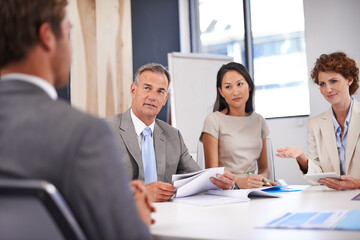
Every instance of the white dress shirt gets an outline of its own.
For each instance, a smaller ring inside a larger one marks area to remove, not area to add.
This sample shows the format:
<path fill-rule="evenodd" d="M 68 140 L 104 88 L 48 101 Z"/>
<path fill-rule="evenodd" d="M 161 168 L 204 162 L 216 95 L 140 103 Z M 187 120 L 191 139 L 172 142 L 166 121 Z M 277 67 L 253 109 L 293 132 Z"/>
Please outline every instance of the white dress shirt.
<path fill-rule="evenodd" d="M 141 150 L 142 143 L 143 137 L 141 133 L 147 127 L 133 112 L 131 108 L 131 116 L 137 136 L 138 141 L 140 149 Z M 151 130 L 152 132 L 151 137 L 153 140 L 153 133 L 154 129 L 155 121 L 148 126 Z"/>
<path fill-rule="evenodd" d="M 337 121 L 334 113 L 332 109 L 332 116 L 334 127 L 336 142 L 339 157 L 340 163 L 340 169 L 341 175 L 345 175 L 346 171 L 346 161 L 345 163 L 346 155 L 346 145 L 348 133 L 348 128 L 350 120 L 350 118 L 352 110 L 353 103 L 353 99 L 351 97 L 351 102 L 350 106 L 344 125 L 344 133 L 341 139 L 341 136 L 340 138 L 341 130 L 342 130 L 340 125 Z"/>
<path fill-rule="evenodd" d="M 0 77 L 1 81 L 23 81 L 37 86 L 47 93 L 51 99 L 56 100 L 58 97 L 57 93 L 54 87 L 50 83 L 43 79 L 33 75 L 24 74 L 20 73 L 9 73 L 11 74 L 6 74 Z"/>

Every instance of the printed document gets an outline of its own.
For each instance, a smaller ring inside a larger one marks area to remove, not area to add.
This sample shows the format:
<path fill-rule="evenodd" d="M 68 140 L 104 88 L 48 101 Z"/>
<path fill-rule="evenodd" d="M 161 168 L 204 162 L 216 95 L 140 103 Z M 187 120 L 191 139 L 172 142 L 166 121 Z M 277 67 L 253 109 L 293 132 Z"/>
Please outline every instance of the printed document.
<path fill-rule="evenodd" d="M 316 229 L 321 229 L 352 230 L 360 230 L 360 209 L 350 211 L 348 210 L 317 211 L 309 212 L 289 212 L 284 214 L 272 221 L 268 223 L 262 227 L 269 228 L 277 228 Z"/>
<path fill-rule="evenodd" d="M 226 190 L 210 190 L 209 189 L 208 194 L 235 198 L 243 199 L 244 201 L 249 200 L 249 196 L 256 197 L 280 197 L 280 195 L 264 191 L 265 190 L 270 188 L 267 187 L 263 187 L 265 188 L 244 189 Z"/>
<path fill-rule="evenodd" d="M 217 168 L 212 168 L 206 169 L 196 172 L 184 174 L 173 174 L 172 179 L 173 186 L 177 188 L 177 192 L 174 196 L 174 198 L 184 197 L 194 195 L 208 190 L 215 189 L 220 189 L 210 181 L 210 177 L 216 178 L 216 174 L 224 174 L 224 167 L 219 167 Z"/>

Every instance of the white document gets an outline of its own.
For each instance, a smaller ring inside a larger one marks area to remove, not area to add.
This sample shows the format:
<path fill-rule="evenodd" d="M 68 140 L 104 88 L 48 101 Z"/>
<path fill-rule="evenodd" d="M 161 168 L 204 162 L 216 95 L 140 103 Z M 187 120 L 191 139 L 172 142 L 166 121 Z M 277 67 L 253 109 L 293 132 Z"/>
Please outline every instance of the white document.
<path fill-rule="evenodd" d="M 334 178 L 340 180 L 340 176 L 337 173 L 333 172 L 325 172 L 327 173 L 310 174 L 308 174 L 304 175 L 304 176 L 307 181 L 313 185 L 319 185 L 318 180 L 322 178 L 327 178 L 325 177 Z"/>
<path fill-rule="evenodd" d="M 225 190 L 210 190 L 209 189 L 208 194 L 213 195 L 224 196 L 228 197 L 237 198 L 245 200 L 249 200 L 249 196 L 260 197 L 280 197 L 280 195 L 275 194 L 263 191 L 261 190 L 264 189 L 268 189 L 266 188 L 258 188 L 254 189 L 245 189 Z"/>
<path fill-rule="evenodd" d="M 248 201 L 248 199 L 244 199 L 229 197 L 218 196 L 214 195 L 200 194 L 199 195 L 187 196 L 189 197 L 173 198 L 171 201 L 178 203 L 189 204 L 199 206 L 211 206 L 228 204 Z"/>
<path fill-rule="evenodd" d="M 286 213 L 272 221 L 266 224 L 264 227 L 269 228 L 287 228 L 310 229 L 332 229 L 336 228 L 337 224 L 348 214 L 349 210 L 337 210 L 333 211 L 324 211 L 316 212 L 318 211 L 310 212 L 292 212 Z"/>
<path fill-rule="evenodd" d="M 199 171 L 188 173 L 180 174 L 176 174 L 172 175 L 172 180 L 173 182 L 179 180 L 188 178 L 194 176 L 198 175 L 208 170 L 206 169 L 204 169 Z"/>
<path fill-rule="evenodd" d="M 174 198 L 184 197 L 194 195 L 199 193 L 205 191 L 213 189 L 219 189 L 210 181 L 210 177 L 215 177 L 216 179 L 216 174 L 224 174 L 224 167 L 220 167 L 218 168 L 211 168 L 202 170 L 197 172 L 185 174 L 176 174 L 172 176 L 173 185 L 177 188 L 177 192 L 174 196 Z"/>

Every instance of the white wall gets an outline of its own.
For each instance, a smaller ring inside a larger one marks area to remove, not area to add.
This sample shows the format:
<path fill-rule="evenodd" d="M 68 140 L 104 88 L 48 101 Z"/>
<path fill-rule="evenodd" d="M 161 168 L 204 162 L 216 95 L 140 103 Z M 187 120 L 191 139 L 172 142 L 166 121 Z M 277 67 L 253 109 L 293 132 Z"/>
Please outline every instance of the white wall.
<path fill-rule="evenodd" d="M 317 58 L 323 53 L 330 53 L 336 51 L 343 51 L 360 65 L 360 16 L 359 12 L 360 8 L 360 0 L 304 0 L 305 26 L 305 36 L 307 52 L 308 68 L 310 72 Z M 317 86 L 310 83 L 311 116 L 317 115 L 329 107 L 329 105 L 320 94 Z M 359 94 L 357 94 L 356 99 L 360 99 Z"/>
<path fill-rule="evenodd" d="M 309 76 L 315 61 L 322 53 L 330 53 L 336 51 L 343 51 L 353 58 L 360 65 L 360 0 L 304 0 L 305 28 L 305 37 Z M 299 117 L 295 118 L 288 118 L 274 119 L 266 120 L 270 129 L 270 135 L 275 153 L 277 148 L 289 145 L 300 147 L 306 150 L 306 126 L 308 117 Z M 305 184 L 307 183 L 303 178 L 298 169 L 296 161 L 292 159 L 283 159 L 275 157 L 275 169 L 277 178 L 285 179 L 288 184 Z M 314 85 L 309 79 L 310 105 L 311 117 L 326 111 L 330 106 L 321 95 L 317 85 Z M 180 12 L 180 17 L 188 17 L 188 13 L 184 14 Z M 360 101 L 360 94 L 356 94 L 355 98 Z M 188 29 L 183 29 L 179 31 L 188 31 Z M 185 45 L 191 43 L 188 40 Z M 189 47 L 184 48 L 185 52 Z M 180 2 L 187 0 L 178 0 Z"/>
<path fill-rule="evenodd" d="M 305 28 L 305 37 L 309 76 L 312 68 L 317 58 L 323 53 L 330 53 L 336 51 L 343 51 L 352 58 L 359 64 L 360 62 L 360 16 L 359 12 L 360 6 L 360 1 L 356 0 L 304 0 Z M 274 150 L 279 147 L 287 145 L 292 145 L 301 147 L 306 149 L 306 122 L 307 118 L 288 118 L 284 119 L 277 119 L 267 120 L 271 132 L 270 137 L 272 138 Z M 290 184 L 300 184 L 305 182 L 298 170 L 295 160 L 286 159 L 282 159 L 275 157 L 275 165 L 278 178 L 283 178 Z M 310 105 L 311 117 L 326 111 L 330 106 L 324 99 L 320 93 L 317 85 L 314 85 L 309 79 Z M 359 101 L 360 97 L 358 93 L 355 97 Z"/>

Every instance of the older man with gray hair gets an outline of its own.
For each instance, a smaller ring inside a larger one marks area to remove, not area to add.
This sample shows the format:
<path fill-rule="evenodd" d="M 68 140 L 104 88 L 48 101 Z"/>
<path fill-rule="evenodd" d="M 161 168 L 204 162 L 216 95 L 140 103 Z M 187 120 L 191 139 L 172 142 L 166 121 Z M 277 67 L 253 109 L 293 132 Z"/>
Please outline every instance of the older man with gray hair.
<path fill-rule="evenodd" d="M 116 137 L 120 146 L 125 167 L 131 179 L 139 179 L 145 181 L 145 186 L 148 192 L 156 202 L 166 201 L 172 197 L 176 191 L 175 187 L 171 185 L 171 179 L 173 174 L 180 173 L 186 173 L 200 170 L 200 168 L 195 162 L 190 155 L 179 131 L 163 121 L 156 119 L 157 115 L 165 104 L 168 98 L 169 94 L 168 90 L 170 81 L 170 75 L 166 68 L 160 64 L 151 63 L 141 66 L 135 74 L 135 79 L 131 86 L 131 90 L 132 103 L 131 108 L 124 112 L 108 118 L 107 121 L 116 133 Z M 235 185 L 236 176 L 226 170 L 223 175 L 216 176 L 219 178 L 211 178 L 212 183 L 223 189 L 229 189 Z"/>

